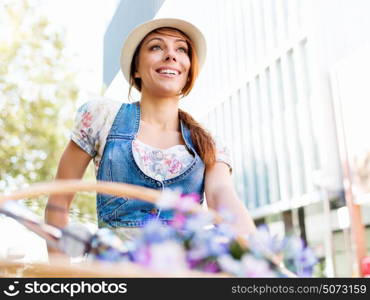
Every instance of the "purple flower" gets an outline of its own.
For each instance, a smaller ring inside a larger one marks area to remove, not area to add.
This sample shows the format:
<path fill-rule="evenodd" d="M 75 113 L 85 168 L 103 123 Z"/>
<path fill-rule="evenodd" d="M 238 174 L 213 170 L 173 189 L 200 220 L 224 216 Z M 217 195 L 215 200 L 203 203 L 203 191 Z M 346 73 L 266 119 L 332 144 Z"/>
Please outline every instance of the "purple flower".
<path fill-rule="evenodd" d="M 272 236 L 267 226 L 266 225 L 262 225 L 257 228 L 255 233 L 249 236 L 248 240 L 251 249 L 254 254 L 258 256 L 264 256 L 264 254 L 277 254 L 282 251 L 283 246 L 283 242 L 276 236 Z"/>
<path fill-rule="evenodd" d="M 192 259 L 188 257 L 187 258 L 187 262 L 188 266 L 190 269 L 194 269 L 199 265 L 202 260 L 200 259 Z"/>
<path fill-rule="evenodd" d="M 205 263 L 205 264 L 202 269 L 203 271 L 212 273 L 216 273 L 220 271 L 220 269 L 216 261 L 212 261 Z"/>
<path fill-rule="evenodd" d="M 174 218 L 169 225 L 164 225 L 157 219 L 150 220 L 142 229 L 142 233 L 133 240 L 126 249 L 126 255 L 120 259 L 129 257 L 132 261 L 147 267 L 166 272 L 175 272 L 187 269 L 195 269 L 213 273 L 220 272 L 227 272 L 234 276 L 245 277 L 275 277 L 283 275 L 277 272 L 267 258 L 273 255 L 281 258 L 286 267 L 300 276 L 307 277 L 312 275 L 313 268 L 317 260 L 312 250 L 304 246 L 301 239 L 293 237 L 281 239 L 271 233 L 266 225 L 258 227 L 256 233 L 248 237 L 249 249 L 245 249 L 242 245 L 238 244 L 237 235 L 230 225 L 233 219 L 227 211 L 220 211 L 229 222 L 214 225 L 213 215 L 206 211 L 193 210 L 198 205 L 200 197 L 196 194 L 183 195 L 178 191 L 166 191 L 162 197 L 158 206 L 163 209 L 171 209 L 175 211 Z M 114 245 L 118 242 L 110 236 L 105 234 L 100 240 Z M 117 254 L 107 251 L 97 259 L 109 257 L 118 260 Z"/>
<path fill-rule="evenodd" d="M 301 239 L 293 236 L 285 239 L 283 252 L 284 256 L 284 261 L 287 267 L 289 268 L 299 276 L 302 277 L 312 277 L 313 269 L 318 260 L 314 253 L 310 248 L 306 247 Z"/>
<path fill-rule="evenodd" d="M 141 264 L 139 265 L 149 266 L 151 262 L 151 255 L 149 246 L 142 246 L 135 250 L 137 251 L 132 252 L 131 257 L 132 261 Z"/>
<path fill-rule="evenodd" d="M 163 224 L 158 220 L 154 219 L 150 221 L 143 227 L 143 231 L 141 237 L 142 238 L 144 243 L 159 243 L 169 239 L 173 238 L 175 231 L 171 226 L 168 226 Z"/>
<path fill-rule="evenodd" d="M 208 225 L 209 226 L 213 224 L 213 219 L 212 215 L 206 212 L 205 212 L 201 214 L 192 214 L 187 216 L 186 226 L 186 230 L 188 230 L 195 233 L 202 233 Z"/>

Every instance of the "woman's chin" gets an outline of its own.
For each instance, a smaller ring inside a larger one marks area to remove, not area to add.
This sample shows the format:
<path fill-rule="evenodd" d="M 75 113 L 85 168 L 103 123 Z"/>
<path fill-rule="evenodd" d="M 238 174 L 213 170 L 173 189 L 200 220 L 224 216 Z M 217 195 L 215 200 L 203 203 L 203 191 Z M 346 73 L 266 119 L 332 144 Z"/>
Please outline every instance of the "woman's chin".
<path fill-rule="evenodd" d="M 182 89 L 178 88 L 171 88 L 167 87 L 165 88 L 155 89 L 157 90 L 152 93 L 162 97 L 175 97 L 179 96 L 179 91 Z"/>

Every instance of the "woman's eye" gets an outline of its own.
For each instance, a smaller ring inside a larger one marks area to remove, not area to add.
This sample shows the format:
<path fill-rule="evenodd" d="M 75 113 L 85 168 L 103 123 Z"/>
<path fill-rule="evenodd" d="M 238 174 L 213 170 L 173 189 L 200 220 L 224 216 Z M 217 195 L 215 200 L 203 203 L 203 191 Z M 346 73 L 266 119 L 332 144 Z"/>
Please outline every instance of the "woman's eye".
<path fill-rule="evenodd" d="M 181 47 L 178 49 L 182 52 L 187 53 L 188 51 L 186 48 L 182 47 Z"/>
<path fill-rule="evenodd" d="M 155 45 L 151 47 L 150 46 L 150 50 L 155 50 L 160 49 L 162 48 L 158 45 Z"/>

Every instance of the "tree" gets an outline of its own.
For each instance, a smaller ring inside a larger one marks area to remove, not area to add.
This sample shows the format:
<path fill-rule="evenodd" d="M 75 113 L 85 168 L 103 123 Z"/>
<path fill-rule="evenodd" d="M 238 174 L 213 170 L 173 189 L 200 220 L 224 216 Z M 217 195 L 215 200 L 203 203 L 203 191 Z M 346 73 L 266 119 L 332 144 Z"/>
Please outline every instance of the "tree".
<path fill-rule="evenodd" d="M 65 34 L 63 30 L 55 27 L 46 17 L 39 14 L 35 6 L 32 6 L 28 0 L 2 1 L 0 8 L 0 156 L 0 192 L 13 189 L 18 189 L 23 186 L 42 181 L 49 181 L 54 178 L 58 161 L 69 137 L 69 133 L 73 123 L 73 116 L 76 110 L 76 101 L 79 95 L 79 89 L 76 83 L 75 78 L 77 73 L 71 60 L 66 54 L 64 43 Z M 88 213 L 95 213 L 95 202 L 92 195 L 80 197 L 76 202 L 78 210 Z M 88 176 L 91 177 L 91 170 Z"/>

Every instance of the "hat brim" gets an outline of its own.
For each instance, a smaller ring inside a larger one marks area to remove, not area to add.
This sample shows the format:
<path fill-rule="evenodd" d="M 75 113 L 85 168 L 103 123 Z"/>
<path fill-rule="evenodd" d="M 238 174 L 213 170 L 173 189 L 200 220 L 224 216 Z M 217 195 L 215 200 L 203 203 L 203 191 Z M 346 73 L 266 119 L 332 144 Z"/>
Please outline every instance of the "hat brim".
<path fill-rule="evenodd" d="M 121 51 L 121 56 L 120 61 L 121 65 L 121 69 L 127 82 L 130 82 L 130 72 L 131 62 L 133 58 L 134 53 L 136 49 L 139 44 L 147 34 L 156 29 L 163 27 L 170 27 L 175 28 L 181 31 L 187 35 L 193 43 L 198 57 L 199 65 L 200 70 L 205 61 L 206 53 L 206 42 L 204 37 L 200 30 L 192 24 L 186 21 L 180 19 L 170 18 L 163 18 L 161 19 L 157 19 L 146 22 L 138 26 L 132 30 L 125 41 Z"/>

